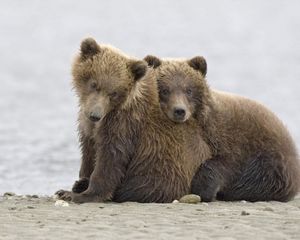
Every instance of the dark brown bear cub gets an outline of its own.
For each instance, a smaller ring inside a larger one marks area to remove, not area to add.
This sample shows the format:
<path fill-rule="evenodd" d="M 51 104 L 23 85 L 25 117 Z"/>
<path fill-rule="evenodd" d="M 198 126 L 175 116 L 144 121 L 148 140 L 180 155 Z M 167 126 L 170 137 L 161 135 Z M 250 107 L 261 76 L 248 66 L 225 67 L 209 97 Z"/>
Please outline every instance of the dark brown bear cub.
<path fill-rule="evenodd" d="M 207 63 L 203 57 L 196 57 L 190 60 L 162 60 L 153 56 L 148 56 L 144 59 L 157 70 L 158 76 L 159 93 L 161 106 L 166 115 L 173 121 L 177 123 L 186 124 L 192 120 L 197 119 L 205 140 L 210 147 L 213 157 L 202 164 L 192 183 L 192 192 L 200 195 L 204 201 L 211 201 L 216 198 L 220 200 L 233 200 L 266 201 L 270 200 L 285 201 L 292 199 L 299 190 L 299 178 L 300 174 L 299 161 L 295 145 L 288 131 L 277 117 L 269 110 L 257 102 L 239 96 L 210 89 L 206 82 Z"/>
<path fill-rule="evenodd" d="M 119 202 L 127 201 L 148 202 L 170 202 L 184 195 L 189 193 L 193 176 L 203 161 L 210 157 L 209 147 L 201 138 L 201 131 L 196 122 L 191 121 L 187 126 L 181 124 L 176 125 L 166 117 L 160 108 L 155 71 L 148 68 L 146 63 L 128 57 L 119 51 L 110 47 L 99 45 L 92 39 L 87 39 L 81 43 L 81 53 L 75 60 L 73 67 L 73 76 L 75 89 L 79 97 L 80 113 L 79 121 L 80 137 L 82 148 L 82 165 L 80 171 L 81 180 L 75 184 L 72 192 L 62 190 L 57 193 L 61 199 L 83 202 L 113 200 Z"/>

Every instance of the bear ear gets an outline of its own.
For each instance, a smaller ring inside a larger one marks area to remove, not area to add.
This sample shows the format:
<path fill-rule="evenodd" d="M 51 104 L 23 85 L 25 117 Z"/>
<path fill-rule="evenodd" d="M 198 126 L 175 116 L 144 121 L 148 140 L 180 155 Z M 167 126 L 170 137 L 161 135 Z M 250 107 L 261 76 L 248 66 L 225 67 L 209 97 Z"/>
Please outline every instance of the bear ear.
<path fill-rule="evenodd" d="M 190 66 L 196 70 L 201 72 L 204 77 L 206 76 L 207 72 L 207 64 L 205 59 L 203 59 L 205 58 L 201 56 L 197 56 L 189 60 L 188 61 L 189 66 Z"/>
<path fill-rule="evenodd" d="M 139 80 L 141 78 L 146 74 L 147 69 L 147 65 L 144 61 L 138 60 L 140 61 L 131 61 L 128 66 L 129 68 L 129 70 L 132 74 L 135 81 Z"/>
<path fill-rule="evenodd" d="M 149 66 L 155 68 L 159 67 L 162 63 L 162 61 L 158 58 L 155 56 L 151 55 L 147 55 L 144 59 L 144 61 L 146 61 L 148 65 Z"/>
<path fill-rule="evenodd" d="M 100 52 L 100 47 L 97 43 L 93 38 L 85 38 L 81 43 L 80 52 L 81 50 L 81 56 L 84 60 L 89 58 Z"/>

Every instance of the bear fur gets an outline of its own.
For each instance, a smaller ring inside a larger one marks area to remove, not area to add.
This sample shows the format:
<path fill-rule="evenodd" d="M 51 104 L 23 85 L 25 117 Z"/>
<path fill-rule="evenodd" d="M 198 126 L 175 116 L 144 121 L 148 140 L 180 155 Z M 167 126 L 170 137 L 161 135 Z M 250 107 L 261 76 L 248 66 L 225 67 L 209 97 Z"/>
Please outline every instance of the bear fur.
<path fill-rule="evenodd" d="M 98 45 L 94 39 L 89 38 L 82 42 L 80 55 L 75 59 L 72 70 L 74 87 L 79 98 L 79 130 L 82 154 L 82 162 L 80 172 L 80 180 L 75 183 L 72 192 L 62 190 L 58 192 L 59 198 L 80 203 L 87 202 L 113 200 L 117 202 L 131 201 L 144 202 L 171 202 L 190 192 L 192 179 L 202 162 L 210 157 L 210 151 L 208 146 L 201 137 L 202 133 L 196 121 L 190 121 L 188 125 L 175 124 L 167 118 L 160 108 L 156 72 L 148 68 L 147 63 L 127 56 L 118 50 L 108 46 Z"/>
<path fill-rule="evenodd" d="M 289 133 L 280 120 L 269 110 L 258 102 L 240 96 L 214 90 L 209 88 L 206 81 L 207 65 L 204 57 L 196 57 L 190 60 L 162 59 L 149 55 L 145 59 L 158 73 L 159 96 L 162 109 L 172 121 L 183 124 L 187 124 L 191 121 L 197 120 L 203 134 L 203 138 L 210 147 L 212 157 L 203 163 L 194 177 L 192 184 L 192 193 L 200 195 L 203 201 L 211 201 L 215 199 L 231 201 L 235 200 L 262 201 L 276 200 L 281 201 L 287 201 L 293 198 L 299 190 L 300 182 L 300 171 L 298 154 L 294 143 Z M 178 117 L 178 108 L 182 114 Z"/>

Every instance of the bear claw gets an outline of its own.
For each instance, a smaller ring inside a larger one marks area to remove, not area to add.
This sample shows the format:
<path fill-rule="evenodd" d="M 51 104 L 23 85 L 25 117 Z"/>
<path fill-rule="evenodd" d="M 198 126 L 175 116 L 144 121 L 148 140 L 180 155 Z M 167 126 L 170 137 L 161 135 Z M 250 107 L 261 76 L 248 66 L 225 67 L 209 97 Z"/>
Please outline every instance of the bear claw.
<path fill-rule="evenodd" d="M 55 193 L 58 197 L 58 199 L 67 201 L 71 201 L 72 199 L 72 192 L 63 190 L 60 190 Z"/>

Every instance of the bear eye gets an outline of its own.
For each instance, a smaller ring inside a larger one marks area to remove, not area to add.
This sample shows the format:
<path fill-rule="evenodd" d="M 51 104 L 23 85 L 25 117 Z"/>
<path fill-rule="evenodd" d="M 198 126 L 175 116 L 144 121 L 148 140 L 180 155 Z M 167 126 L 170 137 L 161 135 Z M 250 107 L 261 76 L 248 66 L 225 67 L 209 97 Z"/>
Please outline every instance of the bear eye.
<path fill-rule="evenodd" d="M 97 83 L 96 82 L 92 82 L 90 86 L 92 90 L 93 88 L 93 90 L 97 89 Z"/>
<path fill-rule="evenodd" d="M 117 92 L 112 92 L 110 95 L 111 98 L 116 98 L 118 94 Z"/>
<path fill-rule="evenodd" d="M 163 93 L 161 94 L 165 96 L 169 95 L 169 90 L 167 89 L 162 89 L 161 93 Z"/>
<path fill-rule="evenodd" d="M 186 91 L 187 95 L 190 95 L 188 96 L 192 95 L 192 91 L 189 87 Z"/>

